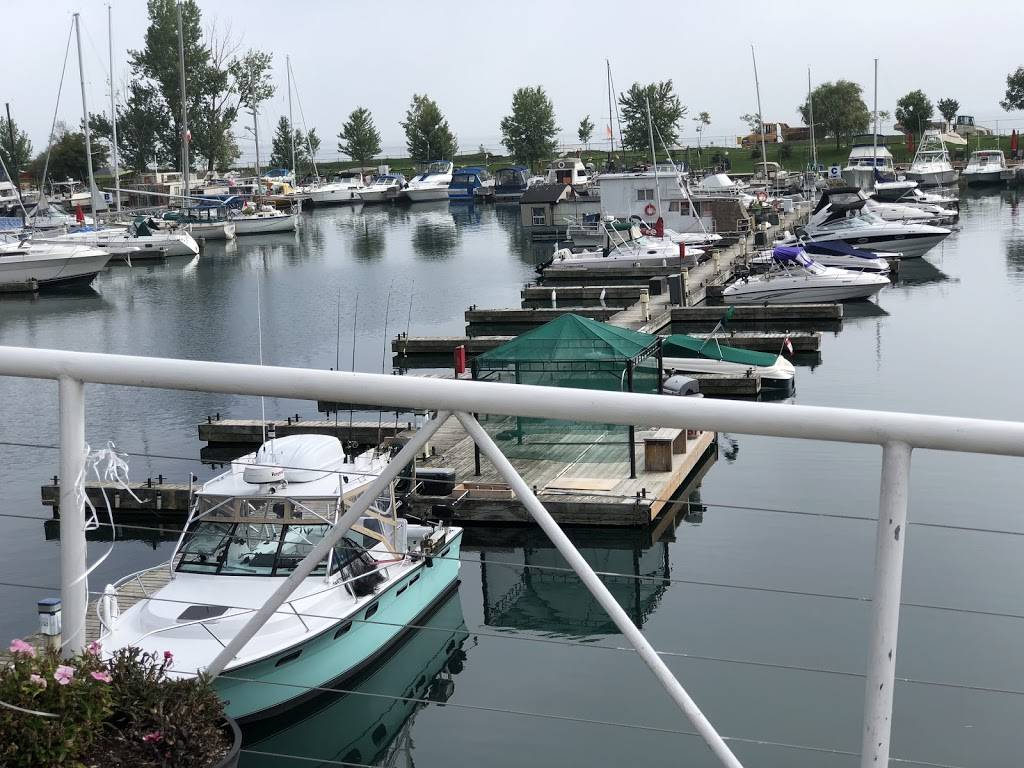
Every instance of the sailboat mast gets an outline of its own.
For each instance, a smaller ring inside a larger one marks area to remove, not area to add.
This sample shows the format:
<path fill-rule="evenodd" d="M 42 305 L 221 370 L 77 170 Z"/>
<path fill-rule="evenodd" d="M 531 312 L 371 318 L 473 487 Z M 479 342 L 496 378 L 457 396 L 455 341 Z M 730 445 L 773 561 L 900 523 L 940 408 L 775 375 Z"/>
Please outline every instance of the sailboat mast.
<path fill-rule="evenodd" d="M 613 104 L 613 99 L 611 83 L 610 61 L 606 58 L 606 74 L 608 97 L 608 122 L 609 146 L 608 164 L 610 168 L 614 149 Z"/>
<path fill-rule="evenodd" d="M 655 180 L 655 192 L 657 204 L 657 208 L 659 219 L 663 214 L 661 194 L 653 131 L 653 124 L 650 104 L 649 99 L 645 99 L 647 111 L 647 117 L 652 164 L 653 164 Z"/>
<path fill-rule="evenodd" d="M 253 121 L 253 131 L 255 147 L 255 170 L 257 187 L 259 187 L 261 174 L 260 171 L 259 141 L 258 136 L 258 127 L 257 112 L 254 107 L 252 111 Z"/>
<path fill-rule="evenodd" d="M 751 50 L 754 72 L 760 135 L 761 139 L 762 160 L 765 176 L 766 186 L 768 181 L 768 172 L 764 125 L 761 101 L 758 73 L 757 71 L 756 58 L 753 45 L 751 45 Z"/>
<path fill-rule="evenodd" d="M 818 163 L 817 160 L 815 138 L 815 128 L 813 112 L 813 94 L 811 80 L 811 71 L 808 67 L 808 98 L 811 148 L 812 154 L 812 160 L 814 171 L 817 172 Z"/>
<path fill-rule="evenodd" d="M 117 120 L 113 62 L 112 21 L 112 8 L 108 3 L 108 47 L 111 112 L 112 140 L 112 156 L 114 176 L 116 211 L 121 213 L 121 202 L 119 178 L 119 161 L 117 131 Z"/>
<path fill-rule="evenodd" d="M 179 71 L 181 98 L 181 151 L 182 173 L 185 204 L 187 208 L 190 193 L 189 133 L 187 119 L 187 105 L 183 37 L 182 10 L 182 4 L 179 0 L 177 7 L 178 44 L 179 62 Z"/>
<path fill-rule="evenodd" d="M 877 168 L 877 144 L 879 125 L 878 100 L 878 59 L 874 58 L 874 103 L 873 107 L 874 113 L 873 150 L 872 162 L 873 168 L 873 178 Z"/>
<path fill-rule="evenodd" d="M 76 40 L 79 65 L 83 115 L 83 128 L 90 194 L 93 212 L 96 213 L 95 182 L 91 149 L 91 137 L 89 123 L 89 114 L 87 104 L 82 53 L 80 33 L 80 17 L 78 12 L 73 14 L 75 24 Z"/>
<path fill-rule="evenodd" d="M 292 102 L 291 75 L 290 56 L 286 56 L 287 81 L 288 87 L 288 100 L 289 116 L 288 120 L 289 124 L 291 155 L 291 161 L 292 171 L 295 177 L 297 183 L 298 170 L 296 165 L 295 152 L 295 141 L 294 139 L 295 133 L 293 121 Z"/>

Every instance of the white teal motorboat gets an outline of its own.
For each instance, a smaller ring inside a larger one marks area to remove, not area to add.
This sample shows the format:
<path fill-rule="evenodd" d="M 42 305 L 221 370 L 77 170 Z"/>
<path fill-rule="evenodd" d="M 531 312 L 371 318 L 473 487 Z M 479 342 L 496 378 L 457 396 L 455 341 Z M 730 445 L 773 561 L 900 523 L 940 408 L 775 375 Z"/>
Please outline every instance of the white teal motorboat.
<path fill-rule="evenodd" d="M 167 649 L 174 654 L 174 674 L 187 677 L 203 671 L 337 521 L 342 513 L 385 467 L 390 456 L 373 451 L 349 457 L 334 437 L 304 434 L 269 440 L 258 451 L 232 462 L 231 469 L 206 483 L 199 492 L 181 538 L 168 564 L 126 578 L 107 588 L 97 607 L 103 629 L 100 638 L 105 656 L 122 647 L 136 646 L 161 656 Z M 395 515 L 394 491 L 377 501 L 214 681 L 230 716 L 243 721 L 271 715 L 315 695 L 315 688 L 341 683 L 385 657 L 411 626 L 429 614 L 458 581 L 462 530 L 451 527 L 413 524 Z M 118 603 L 126 600 L 134 584 L 157 572 L 167 574 L 167 585 L 136 594 L 139 599 L 119 610 Z"/>
<path fill-rule="evenodd" d="M 732 376 L 760 376 L 764 388 L 792 391 L 795 379 L 795 369 L 792 363 L 780 355 L 743 349 L 719 344 L 716 338 L 703 339 L 683 334 L 671 334 L 662 340 L 663 368 L 667 372 L 722 374 Z"/>

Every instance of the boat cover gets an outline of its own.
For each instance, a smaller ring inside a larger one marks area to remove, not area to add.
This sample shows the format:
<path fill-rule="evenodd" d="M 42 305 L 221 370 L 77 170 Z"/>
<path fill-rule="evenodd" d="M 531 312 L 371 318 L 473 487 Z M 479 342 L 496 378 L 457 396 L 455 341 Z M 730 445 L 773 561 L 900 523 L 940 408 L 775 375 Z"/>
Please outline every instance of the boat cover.
<path fill-rule="evenodd" d="M 773 366 L 777 361 L 778 356 L 770 353 L 760 352 L 721 345 L 712 339 L 703 339 L 683 334 L 672 334 L 664 338 L 662 348 L 664 357 L 701 358 L 719 360 L 745 365 L 758 366 Z"/>
<path fill-rule="evenodd" d="M 804 245 L 804 249 L 807 253 L 812 254 L 843 255 L 872 260 L 878 258 L 874 253 L 853 247 L 843 241 L 825 241 L 823 242 L 809 242 Z"/>

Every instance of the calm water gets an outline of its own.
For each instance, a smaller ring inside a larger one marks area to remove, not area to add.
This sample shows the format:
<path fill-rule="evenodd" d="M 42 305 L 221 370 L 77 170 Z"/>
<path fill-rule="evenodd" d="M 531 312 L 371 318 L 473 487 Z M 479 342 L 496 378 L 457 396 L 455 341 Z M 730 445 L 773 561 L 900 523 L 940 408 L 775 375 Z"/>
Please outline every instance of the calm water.
<path fill-rule="evenodd" d="M 598 570 L 645 575 L 649 580 L 610 579 L 609 585 L 667 659 L 719 731 L 728 736 L 821 748 L 815 752 L 737 740 L 733 748 L 750 766 L 855 766 L 858 760 L 834 751 L 858 752 L 869 605 L 858 599 L 870 595 L 874 528 L 880 449 L 722 435 L 722 455 L 702 483 L 703 516 L 678 522 L 657 542 L 641 531 L 586 531 L 575 538 Z M 542 536 L 528 529 L 471 529 L 459 593 L 383 667 L 358 685 L 361 695 L 320 702 L 249 737 L 253 749 L 326 760 L 428 766 L 553 764 L 714 766 L 700 740 L 666 730 L 690 730 L 643 667 L 576 582 L 546 567 L 561 563 Z M 210 246 L 201 259 L 109 271 L 88 292 L 0 301 L 0 344 L 248 362 L 257 360 L 257 280 L 262 294 L 263 355 L 267 363 L 325 368 L 351 365 L 354 317 L 356 368 L 367 371 L 391 370 L 385 340 L 396 333 L 459 334 L 466 306 L 517 306 L 520 284 L 531 278 L 536 254 L 519 229 L 516 208 L 449 209 L 444 205 L 415 209 L 334 209 L 306 214 L 301 233 Z M 964 197 L 960 230 L 926 257 L 824 341 L 820 364 L 799 369 L 795 402 L 1022 420 L 1018 385 L 1024 369 L 1012 337 L 1024 310 L 1024 233 L 1014 192 Z M 899 684 L 896 697 L 894 756 L 960 766 L 1003 766 L 1019 763 L 1024 696 L 967 690 L 960 685 L 1024 691 L 1023 621 L 999 616 L 906 606 L 901 626 L 899 676 L 954 685 Z M 1024 533 L 1019 517 L 1024 477 L 1019 461 L 918 452 L 913 459 L 911 521 L 908 539 L 904 601 L 917 604 L 1024 615 L 1022 537 L 951 529 L 961 525 Z M 87 387 L 88 441 L 150 456 L 131 458 L 131 477 L 210 475 L 198 462 L 197 423 L 208 414 L 255 418 L 260 406 L 255 398 Z M 34 628 L 34 600 L 57 583 L 58 541 L 47 541 L 40 521 L 0 517 L 0 580 L 36 586 L 0 591 L 0 627 L 10 636 Z M 56 443 L 56 385 L 0 379 L 0 441 L 49 445 Z M 42 518 L 38 486 L 57 470 L 56 450 L 0 445 L 7 513 Z M 122 540 L 92 579 L 93 587 L 167 557 L 169 545 L 156 535 L 134 532 L 149 541 Z M 313 403 L 267 400 L 267 415 L 316 414 Z M 315 765 L 250 755 L 246 765 Z M 411 692 L 429 705 L 394 701 Z M 89 558 L 102 556 L 108 544 L 94 542 Z"/>

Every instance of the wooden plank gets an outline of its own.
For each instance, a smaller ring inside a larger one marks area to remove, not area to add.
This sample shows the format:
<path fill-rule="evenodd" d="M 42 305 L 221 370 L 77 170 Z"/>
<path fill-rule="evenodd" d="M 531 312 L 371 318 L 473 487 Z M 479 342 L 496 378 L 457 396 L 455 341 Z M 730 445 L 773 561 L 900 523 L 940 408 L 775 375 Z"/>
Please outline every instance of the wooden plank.
<path fill-rule="evenodd" d="M 392 437 L 409 428 L 411 423 L 403 421 L 396 427 L 393 420 L 356 421 L 350 426 L 347 420 L 315 420 L 269 421 L 265 423 L 257 419 L 212 419 L 198 425 L 199 439 L 210 444 L 223 443 L 238 445 L 260 445 L 263 441 L 264 429 L 273 424 L 278 437 L 297 434 L 312 434 L 331 435 L 343 441 L 351 439 L 362 444 L 378 444 L 378 434 L 386 438 Z"/>
<path fill-rule="evenodd" d="M 557 308 L 522 308 L 470 309 L 465 311 L 465 320 L 467 325 L 479 324 L 484 325 L 515 324 L 520 325 L 538 325 L 546 323 L 568 313 L 578 314 L 590 318 L 600 320 L 606 320 L 620 310 L 616 308 L 608 307 L 576 307 L 568 306 Z"/>
<path fill-rule="evenodd" d="M 561 490 L 584 491 L 613 491 L 618 484 L 617 480 L 605 478 L 562 477 L 546 484 L 543 490 L 548 491 Z"/>
<path fill-rule="evenodd" d="M 798 321 L 817 320 L 841 320 L 843 316 L 843 305 L 839 303 L 823 303 L 821 304 L 788 304 L 740 305 L 732 306 L 733 314 L 729 322 L 749 321 L 758 322 L 786 320 Z M 722 306 L 675 307 L 672 311 L 672 323 L 676 323 L 721 321 L 730 307 Z"/>

